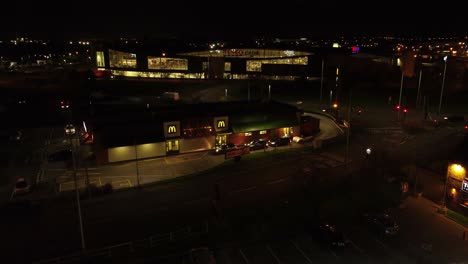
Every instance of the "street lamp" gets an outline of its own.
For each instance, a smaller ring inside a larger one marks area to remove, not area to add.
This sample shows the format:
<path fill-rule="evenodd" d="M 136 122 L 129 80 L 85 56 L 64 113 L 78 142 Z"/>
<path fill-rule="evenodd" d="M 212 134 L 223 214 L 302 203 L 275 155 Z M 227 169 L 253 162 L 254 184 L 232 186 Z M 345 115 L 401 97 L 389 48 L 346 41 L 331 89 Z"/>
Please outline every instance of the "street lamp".
<path fill-rule="evenodd" d="M 447 189 L 449 181 L 449 178 L 454 178 L 461 181 L 465 178 L 466 174 L 466 169 L 462 165 L 454 163 L 449 163 L 447 170 L 446 179 L 445 178 L 444 192 L 442 202 L 442 212 L 445 212 L 446 204 Z"/>
<path fill-rule="evenodd" d="M 440 96 L 438 112 L 438 115 L 440 115 L 442 103 L 443 94 L 445 82 L 446 73 L 447 61 L 447 56 L 445 56 L 444 59 L 444 67 L 442 83 L 441 91 Z"/>
<path fill-rule="evenodd" d="M 268 96 L 268 100 L 271 100 L 271 84 L 269 84 L 268 87 L 268 93 L 269 91 Z"/>
<path fill-rule="evenodd" d="M 76 130 L 73 124 L 67 124 L 65 128 L 65 132 L 67 136 L 69 136 L 72 152 L 73 173 L 75 190 L 77 203 L 79 222 L 81 241 L 82 250 L 86 252 L 86 248 L 84 235 L 82 217 L 80 199 L 80 198 L 77 181 L 76 162 L 76 151 L 72 140 L 74 135 L 76 134 Z"/>

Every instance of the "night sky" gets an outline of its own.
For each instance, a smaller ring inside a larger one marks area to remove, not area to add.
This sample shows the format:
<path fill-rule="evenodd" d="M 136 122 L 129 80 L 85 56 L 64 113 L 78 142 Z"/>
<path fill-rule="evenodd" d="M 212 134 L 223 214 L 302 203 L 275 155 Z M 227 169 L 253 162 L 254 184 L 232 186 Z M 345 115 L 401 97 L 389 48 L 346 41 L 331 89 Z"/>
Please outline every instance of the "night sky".
<path fill-rule="evenodd" d="M 137 0 L 118 2 L 106 1 L 62 1 L 58 2 L 30 0 L 20 1 L 3 2 L 0 29 L 0 37 L 26 34 L 30 36 L 46 38 L 144 36 L 165 38 L 169 37 L 180 38 L 232 39 L 262 36 L 285 37 L 336 36 L 343 34 L 386 34 L 390 33 L 405 34 L 423 33 L 428 34 L 466 34 L 468 30 L 468 16 L 461 13 L 466 9 L 462 6 L 452 5 L 450 11 L 444 11 L 439 7 L 431 7 L 426 3 L 412 6 L 405 2 L 376 1 L 374 5 L 369 6 L 359 1 L 341 3 L 335 0 L 329 0 L 324 2 L 292 0 L 275 3 L 271 1 L 202 1 L 170 1 L 143 1 Z"/>

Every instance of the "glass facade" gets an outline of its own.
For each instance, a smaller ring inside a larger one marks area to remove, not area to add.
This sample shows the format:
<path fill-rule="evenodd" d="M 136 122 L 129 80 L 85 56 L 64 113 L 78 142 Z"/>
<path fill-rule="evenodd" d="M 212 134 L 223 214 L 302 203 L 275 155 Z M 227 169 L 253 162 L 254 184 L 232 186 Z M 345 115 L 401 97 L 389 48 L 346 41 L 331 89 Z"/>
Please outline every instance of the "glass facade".
<path fill-rule="evenodd" d="M 137 63 L 136 54 L 123 52 L 112 50 L 110 48 L 109 53 L 109 59 L 110 67 L 113 68 L 135 68 L 137 67 Z"/>
<path fill-rule="evenodd" d="M 204 73 L 187 73 L 179 72 L 181 73 L 169 72 L 150 72 L 134 71 L 116 70 L 112 70 L 111 73 L 116 76 L 132 77 L 149 78 L 159 78 L 180 79 L 202 79 L 205 77 Z"/>
<path fill-rule="evenodd" d="M 261 65 L 264 64 L 275 64 L 296 65 L 307 65 L 308 63 L 308 57 L 296 57 L 292 58 L 281 58 L 277 59 L 259 60 L 247 60 L 246 63 L 246 70 L 250 72 L 261 72 Z"/>
<path fill-rule="evenodd" d="M 101 67 L 101 68 L 105 67 L 105 63 L 104 52 L 102 51 L 97 51 L 96 54 L 96 65 L 97 67 Z"/>
<path fill-rule="evenodd" d="M 148 69 L 163 70 L 188 70 L 188 60 L 186 59 L 178 58 L 156 57 L 148 57 Z"/>

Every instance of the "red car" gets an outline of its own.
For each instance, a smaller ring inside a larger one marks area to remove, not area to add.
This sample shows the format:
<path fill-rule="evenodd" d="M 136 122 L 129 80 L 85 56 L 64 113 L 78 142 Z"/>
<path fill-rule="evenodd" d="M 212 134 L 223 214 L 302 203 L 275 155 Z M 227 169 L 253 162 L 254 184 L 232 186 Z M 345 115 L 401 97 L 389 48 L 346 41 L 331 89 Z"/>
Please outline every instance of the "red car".
<path fill-rule="evenodd" d="M 30 191 L 30 186 L 24 178 L 18 178 L 15 184 L 15 187 L 14 191 L 15 195 L 27 193 Z"/>

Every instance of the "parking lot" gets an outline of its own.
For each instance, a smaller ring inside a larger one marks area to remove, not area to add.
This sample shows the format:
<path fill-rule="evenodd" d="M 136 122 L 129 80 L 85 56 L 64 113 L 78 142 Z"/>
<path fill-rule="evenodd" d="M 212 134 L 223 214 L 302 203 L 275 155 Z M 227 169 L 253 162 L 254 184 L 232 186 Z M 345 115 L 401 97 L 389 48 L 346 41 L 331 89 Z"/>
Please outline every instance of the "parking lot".
<path fill-rule="evenodd" d="M 259 264 L 302 263 L 306 264 L 319 263 L 417 263 L 414 259 L 410 259 L 404 255 L 387 245 L 385 241 L 377 238 L 364 230 L 356 230 L 347 234 L 351 242 L 348 247 L 341 249 L 334 249 L 323 246 L 313 236 L 304 234 L 281 237 L 273 240 L 227 246 L 220 248 L 212 249 L 213 255 L 217 264 Z M 181 256 L 171 257 L 168 259 L 162 259 L 162 263 L 172 264 L 179 263 L 192 263 L 189 254 Z"/>

